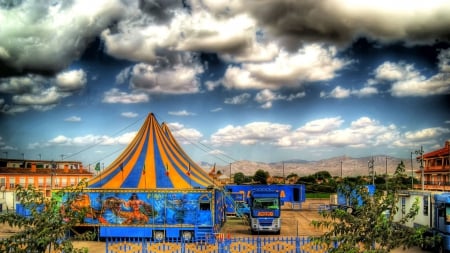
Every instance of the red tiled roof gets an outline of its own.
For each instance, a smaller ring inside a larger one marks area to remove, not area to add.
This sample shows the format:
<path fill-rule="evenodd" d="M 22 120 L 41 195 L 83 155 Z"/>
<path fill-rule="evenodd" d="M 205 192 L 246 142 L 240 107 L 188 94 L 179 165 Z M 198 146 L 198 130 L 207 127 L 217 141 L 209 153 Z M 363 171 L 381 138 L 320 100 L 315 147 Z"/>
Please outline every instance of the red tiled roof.
<path fill-rule="evenodd" d="M 449 141 L 446 141 L 445 146 L 445 147 L 426 153 L 422 156 L 425 158 L 439 157 L 444 156 L 450 156 L 450 148 Z M 420 158 L 419 156 L 418 158 Z"/>

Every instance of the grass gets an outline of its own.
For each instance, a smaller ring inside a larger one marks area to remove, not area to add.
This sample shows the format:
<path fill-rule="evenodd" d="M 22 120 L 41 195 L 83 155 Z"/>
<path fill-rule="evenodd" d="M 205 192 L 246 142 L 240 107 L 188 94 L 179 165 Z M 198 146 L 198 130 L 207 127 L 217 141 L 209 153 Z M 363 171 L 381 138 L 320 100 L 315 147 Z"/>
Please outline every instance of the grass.
<path fill-rule="evenodd" d="M 309 199 L 313 198 L 320 199 L 329 199 L 331 194 L 332 193 L 306 193 L 306 198 Z"/>

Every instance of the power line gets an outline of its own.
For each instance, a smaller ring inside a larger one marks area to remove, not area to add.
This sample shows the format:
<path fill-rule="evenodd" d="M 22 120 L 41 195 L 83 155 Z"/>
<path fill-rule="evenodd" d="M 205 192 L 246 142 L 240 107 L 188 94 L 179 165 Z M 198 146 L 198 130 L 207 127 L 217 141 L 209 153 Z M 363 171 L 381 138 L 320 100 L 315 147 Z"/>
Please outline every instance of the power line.
<path fill-rule="evenodd" d="M 106 140 L 101 140 L 103 141 L 95 142 L 91 145 L 86 147 L 86 148 L 80 150 L 80 151 L 70 154 L 63 154 L 66 159 L 77 155 L 86 151 L 103 143 Z M 142 121 L 143 118 L 139 118 L 139 119 L 130 124 L 116 132 L 112 135 L 114 137 L 118 135 L 120 133 L 124 131 L 137 123 L 137 122 Z"/>

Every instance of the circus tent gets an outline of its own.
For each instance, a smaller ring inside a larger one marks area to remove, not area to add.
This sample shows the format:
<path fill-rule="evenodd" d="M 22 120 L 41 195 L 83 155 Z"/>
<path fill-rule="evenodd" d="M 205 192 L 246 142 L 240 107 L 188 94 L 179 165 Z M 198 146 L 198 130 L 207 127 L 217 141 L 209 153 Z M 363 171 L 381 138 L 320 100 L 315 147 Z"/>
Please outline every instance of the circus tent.
<path fill-rule="evenodd" d="M 206 188 L 213 185 L 213 182 L 209 175 L 187 155 L 175 139 L 170 131 L 169 127 L 164 123 L 160 125 L 157 121 L 154 115 L 150 113 L 135 137 L 116 160 L 88 182 L 90 188 L 114 189 L 123 188 L 147 189 L 166 188 L 176 189 L 199 188 Z"/>

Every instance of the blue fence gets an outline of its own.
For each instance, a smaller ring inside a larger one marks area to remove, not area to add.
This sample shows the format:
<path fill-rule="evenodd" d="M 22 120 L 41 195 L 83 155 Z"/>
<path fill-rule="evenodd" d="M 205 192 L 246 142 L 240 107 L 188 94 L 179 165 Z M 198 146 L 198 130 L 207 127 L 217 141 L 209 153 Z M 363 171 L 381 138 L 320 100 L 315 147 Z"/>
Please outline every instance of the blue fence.
<path fill-rule="evenodd" d="M 326 252 L 326 247 L 320 246 L 312 242 L 310 238 L 304 237 L 268 237 L 228 238 L 222 234 L 218 234 L 213 239 L 194 242 L 185 242 L 165 240 L 161 242 L 157 242 L 144 238 L 106 238 L 106 253 L 120 253 L 124 252 L 135 253 L 148 253 L 153 252 L 157 253 L 161 252 L 168 253 L 233 253 L 235 252 L 244 253 L 319 253 Z"/>

